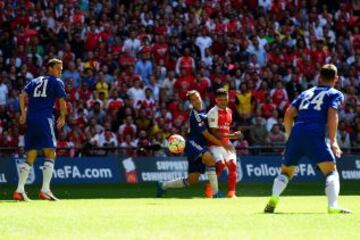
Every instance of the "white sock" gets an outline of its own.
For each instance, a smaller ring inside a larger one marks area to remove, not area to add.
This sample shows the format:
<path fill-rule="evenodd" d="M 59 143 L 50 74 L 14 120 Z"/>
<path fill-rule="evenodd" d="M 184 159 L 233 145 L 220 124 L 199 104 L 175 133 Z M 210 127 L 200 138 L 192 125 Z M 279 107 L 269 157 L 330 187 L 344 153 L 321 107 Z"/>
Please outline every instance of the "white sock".
<path fill-rule="evenodd" d="M 286 187 L 288 183 L 289 180 L 287 176 L 282 174 L 279 174 L 274 180 L 272 191 L 272 196 L 279 197 Z"/>
<path fill-rule="evenodd" d="M 215 166 L 213 167 L 208 167 L 207 166 L 206 171 L 208 178 L 209 182 L 212 188 L 213 195 L 217 193 L 218 193 L 218 179 L 216 174 L 216 170 Z"/>
<path fill-rule="evenodd" d="M 43 192 L 47 192 L 50 191 L 50 182 L 52 177 L 54 166 L 54 160 L 46 159 L 43 166 L 43 182 L 41 191 Z"/>
<path fill-rule="evenodd" d="M 327 196 L 328 200 L 328 207 L 338 207 L 337 200 L 339 195 L 340 187 L 339 176 L 337 171 L 333 171 L 333 172 L 329 174 L 326 178 L 326 183 L 325 192 Z"/>
<path fill-rule="evenodd" d="M 165 190 L 169 188 L 182 188 L 188 185 L 185 183 L 185 179 L 177 179 L 175 180 L 167 181 L 162 183 L 162 188 Z"/>
<path fill-rule="evenodd" d="M 18 184 L 16 191 L 17 192 L 23 193 L 25 192 L 24 187 L 26 183 L 28 176 L 32 166 L 30 165 L 26 162 L 24 162 L 20 168 L 20 170 Z"/>

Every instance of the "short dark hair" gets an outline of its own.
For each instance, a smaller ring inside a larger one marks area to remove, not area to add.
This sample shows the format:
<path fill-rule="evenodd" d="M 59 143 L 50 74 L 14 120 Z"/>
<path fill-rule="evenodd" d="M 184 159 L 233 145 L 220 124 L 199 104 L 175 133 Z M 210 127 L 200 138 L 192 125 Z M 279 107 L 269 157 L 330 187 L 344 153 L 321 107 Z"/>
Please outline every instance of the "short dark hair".
<path fill-rule="evenodd" d="M 218 88 L 220 89 L 217 89 L 215 93 L 216 97 L 225 96 L 229 95 L 228 94 L 228 91 L 227 90 L 223 88 Z"/>
<path fill-rule="evenodd" d="M 335 78 L 337 74 L 337 69 L 335 65 L 331 64 L 327 64 L 323 66 L 322 67 L 320 71 L 320 77 L 323 81 L 328 82 L 333 81 Z"/>
<path fill-rule="evenodd" d="M 62 60 L 55 58 L 50 59 L 47 63 L 47 70 L 49 67 L 53 67 L 58 64 L 62 64 L 63 63 Z"/>

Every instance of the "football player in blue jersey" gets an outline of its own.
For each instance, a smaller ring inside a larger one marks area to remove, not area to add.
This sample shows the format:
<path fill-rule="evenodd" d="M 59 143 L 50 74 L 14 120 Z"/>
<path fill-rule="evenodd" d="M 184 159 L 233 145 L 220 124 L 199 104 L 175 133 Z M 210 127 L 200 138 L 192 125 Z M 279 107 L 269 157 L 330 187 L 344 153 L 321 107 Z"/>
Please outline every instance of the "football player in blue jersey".
<path fill-rule="evenodd" d="M 54 162 L 56 155 L 56 143 L 53 112 L 55 100 L 59 98 L 60 112 L 55 126 L 59 129 L 63 127 L 65 123 L 65 118 L 67 111 L 66 103 L 65 99 L 66 95 L 64 88 L 64 84 L 60 78 L 63 66 L 61 60 L 53 58 L 49 60 L 47 64 L 47 75 L 36 78 L 30 81 L 25 87 L 20 95 L 20 124 L 27 124 L 27 128 L 25 134 L 25 144 L 24 149 L 26 153 L 26 160 L 20 168 L 18 186 L 13 195 L 13 200 L 24 201 L 29 201 L 24 188 L 28 176 L 33 164 L 36 159 L 39 150 L 43 151 L 45 159 L 43 167 L 43 182 L 41 190 L 39 193 L 39 198 L 45 200 L 58 200 L 53 194 L 50 189 L 50 182 L 52 177 L 54 166 Z M 27 108 L 25 103 L 28 98 Z"/>
<path fill-rule="evenodd" d="M 202 109 L 202 100 L 199 92 L 195 90 L 192 90 L 187 93 L 187 97 L 193 107 L 191 111 L 189 119 L 190 125 L 189 133 L 186 139 L 185 155 L 186 155 L 188 162 L 188 177 L 185 179 L 177 179 L 158 183 L 157 197 L 162 197 L 168 188 L 181 188 L 191 186 L 197 184 L 199 179 L 200 175 L 206 172 L 212 189 L 214 198 L 222 197 L 222 194 L 218 190 L 218 181 L 216 173 L 216 168 L 215 166 L 216 162 L 213 156 L 210 152 L 207 146 L 209 141 L 224 147 L 227 151 L 233 151 L 233 146 L 223 143 L 209 132 L 208 129 L 207 115 Z"/>
<path fill-rule="evenodd" d="M 344 95 L 333 87 L 338 80 L 337 69 L 333 64 L 326 64 L 320 69 L 319 85 L 303 92 L 295 99 L 285 113 L 284 123 L 286 134 L 288 139 L 283 158 L 283 163 L 281 167 L 281 172 L 275 179 L 273 184 L 272 195 L 264 211 L 266 213 L 273 213 L 279 201 L 279 197 L 286 187 L 289 181 L 293 176 L 299 160 L 304 156 L 310 159 L 312 163 L 318 167 L 326 178 L 325 192 L 328 200 L 328 213 L 350 213 L 352 211 L 339 207 L 337 201 L 340 189 L 339 176 L 336 166 L 336 158 L 341 157 L 342 152 L 338 145 L 336 136 L 338 124 L 338 109 L 344 100 Z M 326 132 L 328 132 L 328 141 L 326 138 Z"/>

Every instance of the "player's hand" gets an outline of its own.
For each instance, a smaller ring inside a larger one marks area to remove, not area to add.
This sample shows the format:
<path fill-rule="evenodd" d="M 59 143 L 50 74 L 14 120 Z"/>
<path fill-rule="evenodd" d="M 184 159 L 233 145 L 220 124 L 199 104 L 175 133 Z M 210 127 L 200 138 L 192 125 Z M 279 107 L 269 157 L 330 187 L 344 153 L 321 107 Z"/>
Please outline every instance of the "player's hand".
<path fill-rule="evenodd" d="M 65 125 L 65 118 L 63 117 L 59 117 L 57 121 L 57 128 L 60 129 Z"/>
<path fill-rule="evenodd" d="M 26 115 L 25 114 L 21 114 L 19 119 L 19 123 L 22 125 L 24 125 L 26 122 Z"/>
<path fill-rule="evenodd" d="M 242 139 L 243 137 L 243 135 L 241 131 L 237 131 L 233 133 L 233 139 Z"/>
<path fill-rule="evenodd" d="M 337 158 L 340 158 L 342 154 L 342 152 L 337 142 L 333 142 L 332 144 L 331 142 L 331 149 L 334 154 Z"/>

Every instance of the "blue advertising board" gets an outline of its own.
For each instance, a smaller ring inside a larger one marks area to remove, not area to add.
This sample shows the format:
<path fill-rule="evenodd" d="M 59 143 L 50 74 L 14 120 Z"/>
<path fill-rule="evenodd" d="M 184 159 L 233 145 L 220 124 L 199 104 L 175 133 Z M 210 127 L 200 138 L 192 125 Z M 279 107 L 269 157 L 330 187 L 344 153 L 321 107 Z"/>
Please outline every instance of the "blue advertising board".
<path fill-rule="evenodd" d="M 52 184 L 96 184 L 119 183 L 134 183 L 145 182 L 164 181 L 176 178 L 183 178 L 187 176 L 188 163 L 184 157 L 164 157 L 156 158 L 152 157 L 128 158 L 115 157 L 104 157 L 58 158 L 56 161 Z M 272 182 L 275 176 L 280 172 L 281 156 L 242 156 L 238 158 L 238 180 L 245 183 L 256 182 Z M 19 167 L 25 158 L 18 157 L 0 158 L 0 184 L 17 184 Z M 337 165 L 341 179 L 344 181 L 351 180 L 360 180 L 360 156 L 345 156 L 338 160 Z M 322 174 L 309 162 L 304 158 L 299 164 L 295 176 L 294 181 L 316 181 L 323 180 Z M 27 183 L 41 184 L 42 180 L 42 170 L 43 160 L 39 159 L 31 170 Z M 226 169 L 220 178 L 220 182 L 226 180 Z M 202 175 L 200 180 L 206 180 L 206 175 Z"/>
<path fill-rule="evenodd" d="M 338 161 L 337 165 L 338 169 L 341 179 L 346 180 L 360 180 L 360 156 L 344 156 Z"/>
<path fill-rule="evenodd" d="M 185 157 L 168 157 L 166 158 L 128 158 L 122 161 L 125 168 L 125 182 L 141 182 L 164 181 L 176 178 L 182 178 L 187 176 L 187 171 L 188 163 Z M 245 183 L 254 182 L 272 182 L 275 176 L 277 176 L 280 171 L 281 161 L 281 156 L 242 156 L 238 158 L 238 180 Z M 337 165 L 342 180 L 360 180 L 360 156 L 345 156 L 338 160 Z M 294 181 L 319 181 L 323 180 L 322 173 L 305 158 L 300 161 L 295 173 Z M 220 178 L 220 181 L 226 181 L 226 169 Z M 207 180 L 206 175 L 202 175 L 200 180 Z M 127 180 L 127 176 L 131 176 L 130 181 Z"/>
<path fill-rule="evenodd" d="M 270 182 L 280 173 L 281 165 L 281 156 L 262 156 L 258 157 L 248 156 L 244 156 L 238 159 L 238 166 L 238 170 L 239 174 L 238 175 L 239 181 L 246 182 Z M 296 169 L 294 177 L 294 181 L 310 181 L 321 180 L 321 173 L 306 159 L 302 159 L 299 163 Z"/>
<path fill-rule="evenodd" d="M 15 163 L 15 160 L 11 158 L 0 158 L 0 184 L 16 184 L 18 179 L 18 175 L 17 170 Z M 31 172 L 30 175 L 32 174 Z"/>
<path fill-rule="evenodd" d="M 97 183 L 101 184 L 112 183 L 117 183 L 121 182 L 119 167 L 119 162 L 117 158 L 109 157 L 104 158 L 98 157 L 67 158 L 59 157 L 56 161 L 53 175 L 52 184 L 86 184 Z M 19 169 L 21 164 L 23 163 L 25 159 L 20 157 L 0 159 L 0 179 L 2 176 L 2 183 L 13 184 L 17 183 Z M 43 159 L 39 158 L 30 172 L 27 182 L 29 184 L 34 183 L 39 185 L 42 181 L 42 171 Z"/>

